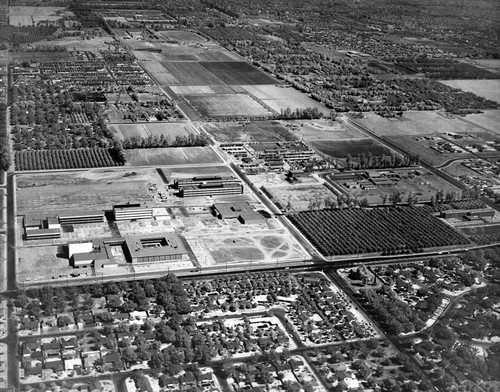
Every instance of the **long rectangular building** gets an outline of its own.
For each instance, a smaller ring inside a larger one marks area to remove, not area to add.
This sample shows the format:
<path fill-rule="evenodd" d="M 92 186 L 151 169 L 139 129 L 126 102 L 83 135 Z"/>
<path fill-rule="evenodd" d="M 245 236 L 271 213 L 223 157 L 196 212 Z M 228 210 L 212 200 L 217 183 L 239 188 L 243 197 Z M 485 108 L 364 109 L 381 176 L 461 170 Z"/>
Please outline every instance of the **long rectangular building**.
<path fill-rule="evenodd" d="M 218 195 L 239 194 L 243 194 L 243 185 L 235 182 L 229 183 L 208 183 L 193 185 L 187 185 L 179 187 L 179 195 L 183 197 L 215 196 Z"/>
<path fill-rule="evenodd" d="M 124 220 L 143 219 L 151 219 L 153 216 L 153 208 L 143 205 L 139 203 L 132 203 L 134 204 L 129 204 L 115 205 L 113 208 L 113 214 L 116 221 Z"/>
<path fill-rule="evenodd" d="M 61 233 L 60 229 L 33 229 L 31 230 L 26 230 L 25 235 L 26 240 L 31 240 L 52 239 L 61 238 Z"/>
<path fill-rule="evenodd" d="M 174 187 L 180 188 L 189 185 L 195 185 L 215 183 L 230 183 L 237 182 L 236 178 L 232 176 L 196 176 L 198 177 L 176 179 L 174 182 Z"/>
<path fill-rule="evenodd" d="M 59 223 L 63 226 L 81 224 L 100 223 L 104 222 L 104 214 L 102 210 L 98 210 L 94 211 L 82 211 L 67 213 L 62 213 L 59 217 Z"/>

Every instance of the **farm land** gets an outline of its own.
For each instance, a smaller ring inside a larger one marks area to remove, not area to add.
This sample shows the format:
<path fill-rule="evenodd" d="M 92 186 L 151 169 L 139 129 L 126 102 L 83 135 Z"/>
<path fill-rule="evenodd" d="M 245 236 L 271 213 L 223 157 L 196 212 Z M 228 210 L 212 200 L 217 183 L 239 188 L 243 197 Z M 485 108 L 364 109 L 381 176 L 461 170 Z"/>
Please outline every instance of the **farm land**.
<path fill-rule="evenodd" d="M 500 80 L 498 80 L 498 75 L 494 75 L 496 80 L 450 80 L 442 81 L 442 83 L 450 87 L 464 91 L 473 93 L 486 99 L 500 103 L 500 95 L 498 91 L 500 90 Z"/>

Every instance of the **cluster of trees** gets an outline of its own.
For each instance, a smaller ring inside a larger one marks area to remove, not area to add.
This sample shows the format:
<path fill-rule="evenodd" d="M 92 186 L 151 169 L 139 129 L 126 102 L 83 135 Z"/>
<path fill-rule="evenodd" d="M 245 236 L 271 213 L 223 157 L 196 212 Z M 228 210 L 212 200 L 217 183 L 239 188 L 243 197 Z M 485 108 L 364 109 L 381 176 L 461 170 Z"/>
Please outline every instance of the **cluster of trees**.
<path fill-rule="evenodd" d="M 0 103 L 0 170 L 6 171 L 9 169 L 11 162 L 10 150 L 9 146 L 10 144 L 8 139 L 9 137 L 7 133 L 7 105 L 4 103 Z"/>
<path fill-rule="evenodd" d="M 297 108 L 293 110 L 288 106 L 284 111 L 282 108 L 280 116 L 277 118 L 285 120 L 296 119 L 319 119 L 323 117 L 323 113 L 319 111 L 317 107 Z"/>
<path fill-rule="evenodd" d="M 413 155 L 403 155 L 391 153 L 388 157 L 384 154 L 375 156 L 370 152 L 367 154 L 363 153 L 357 155 L 357 158 L 353 158 L 349 153 L 345 161 L 345 168 L 349 170 L 375 169 L 417 166 L 420 164 L 420 158 L 419 154 Z"/>
<path fill-rule="evenodd" d="M 7 42 L 15 45 L 29 43 L 49 39 L 57 30 L 57 28 L 53 26 L 8 26 L 4 25 L 0 27 L 0 42 Z"/>
<path fill-rule="evenodd" d="M 391 334 L 397 335 L 403 333 L 417 331 L 423 328 L 426 320 L 422 320 L 417 312 L 416 312 L 406 303 L 398 299 L 394 291 L 387 286 L 382 286 L 380 292 L 376 292 L 372 290 L 361 291 L 361 300 L 365 302 L 371 314 L 383 325 L 385 330 Z"/>
<path fill-rule="evenodd" d="M 204 134 L 194 134 L 190 133 L 184 136 L 178 134 L 173 141 L 170 139 L 169 135 L 149 135 L 146 139 L 138 136 L 134 136 L 125 139 L 122 143 L 124 149 L 145 148 L 172 147 L 181 147 L 206 146 L 209 142 L 209 138 Z"/>
<path fill-rule="evenodd" d="M 353 209 L 310 211 L 289 214 L 289 219 L 325 256 L 378 252 L 388 252 L 392 254 L 404 250 L 419 252 L 424 248 L 440 246 L 465 244 L 469 242 L 465 238 L 450 227 L 433 216 L 426 209 L 405 207 L 388 207 L 369 210 L 365 209 Z"/>

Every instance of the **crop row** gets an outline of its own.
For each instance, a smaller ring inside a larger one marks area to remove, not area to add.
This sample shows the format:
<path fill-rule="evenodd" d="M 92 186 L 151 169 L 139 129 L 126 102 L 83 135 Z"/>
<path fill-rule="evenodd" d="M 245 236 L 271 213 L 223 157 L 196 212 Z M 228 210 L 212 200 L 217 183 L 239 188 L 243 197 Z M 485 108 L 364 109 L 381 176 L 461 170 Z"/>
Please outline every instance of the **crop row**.
<path fill-rule="evenodd" d="M 15 164 L 16 170 L 48 170 L 63 169 L 84 168 L 101 167 L 116 166 L 120 164 L 112 157 L 109 149 L 103 148 L 90 148 L 86 149 L 50 150 L 37 150 L 17 151 L 15 154 Z"/>
<path fill-rule="evenodd" d="M 343 210 L 329 210 L 311 211 L 289 214 L 290 220 L 321 253 L 326 256 L 379 252 L 387 252 L 408 249 L 416 252 L 424 248 L 464 244 L 469 243 L 465 238 L 437 218 L 420 208 L 400 207 L 398 208 L 391 208 Z"/>

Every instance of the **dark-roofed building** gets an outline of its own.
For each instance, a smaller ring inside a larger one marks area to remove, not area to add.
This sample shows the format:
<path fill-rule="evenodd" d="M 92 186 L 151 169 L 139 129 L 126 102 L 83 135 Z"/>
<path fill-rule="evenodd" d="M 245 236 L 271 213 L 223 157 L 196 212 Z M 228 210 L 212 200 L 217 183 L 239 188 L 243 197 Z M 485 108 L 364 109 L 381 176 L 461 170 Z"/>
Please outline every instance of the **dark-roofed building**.
<path fill-rule="evenodd" d="M 264 223 L 264 218 L 260 214 L 253 209 L 249 203 L 245 202 L 239 203 L 216 203 L 213 205 L 213 209 L 216 215 L 219 219 L 238 219 L 242 224 L 247 224 Z"/>
<path fill-rule="evenodd" d="M 59 214 L 59 223 L 63 226 L 82 224 L 99 223 L 104 222 L 104 214 L 102 210 L 97 210 L 93 211 L 75 211 Z"/>
<path fill-rule="evenodd" d="M 153 210 L 151 207 L 144 205 L 140 203 L 128 203 L 126 204 L 121 204 L 113 206 L 113 214 L 116 221 L 124 220 L 143 219 L 151 219 L 153 216 Z"/>
<path fill-rule="evenodd" d="M 179 188 L 179 196 L 184 197 L 189 197 L 212 196 L 234 194 L 243 194 L 243 184 L 236 182 L 229 182 L 225 183 L 217 182 L 207 182 L 207 183 L 183 185 Z"/>

